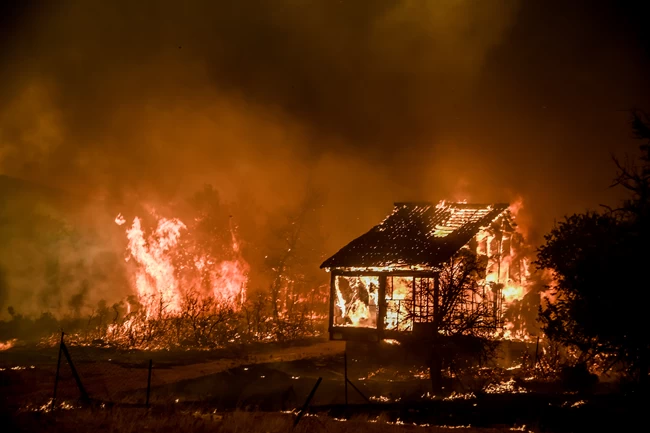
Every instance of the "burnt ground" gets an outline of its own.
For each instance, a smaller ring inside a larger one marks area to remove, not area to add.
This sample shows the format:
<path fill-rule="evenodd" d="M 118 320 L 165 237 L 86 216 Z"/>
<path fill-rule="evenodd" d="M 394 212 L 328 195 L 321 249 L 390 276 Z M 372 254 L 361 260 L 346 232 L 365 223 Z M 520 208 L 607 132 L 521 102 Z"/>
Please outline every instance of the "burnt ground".
<path fill-rule="evenodd" d="M 389 365 L 383 360 L 348 357 L 348 375 L 364 395 L 372 400 L 371 405 L 350 386 L 348 390 L 348 407 L 345 403 L 343 353 L 344 343 L 312 340 L 290 345 L 272 344 L 210 352 L 165 352 L 119 351 L 105 348 L 71 347 L 70 351 L 83 383 L 93 401 L 88 407 L 58 412 L 57 417 L 73 417 L 70 413 L 98 410 L 141 410 L 146 397 L 148 359 L 153 359 L 152 381 L 149 416 L 228 413 L 244 412 L 280 414 L 300 407 L 319 377 L 323 379 L 311 403 L 309 413 L 321 419 L 359 419 L 397 423 L 507 430 L 527 426 L 525 430 L 561 432 L 582 431 L 622 431 L 639 421 L 645 402 L 634 394 L 604 384 L 586 393 L 567 392 L 560 384 L 523 380 L 514 368 L 510 377 L 500 378 L 511 385 L 492 393 L 480 393 L 471 383 L 455 381 L 453 397 L 431 399 L 430 386 L 425 370 L 416 364 L 410 365 L 406 356 Z M 55 415 L 37 410 L 51 400 L 56 366 L 57 348 L 18 347 L 0 353 L 0 393 L 4 416 L 12 420 L 6 425 L 27 426 L 31 429 Z M 67 364 L 62 362 L 57 404 L 79 406 L 78 391 Z M 73 430 L 88 429 L 96 417 L 82 417 L 82 427 L 73 423 Z"/>

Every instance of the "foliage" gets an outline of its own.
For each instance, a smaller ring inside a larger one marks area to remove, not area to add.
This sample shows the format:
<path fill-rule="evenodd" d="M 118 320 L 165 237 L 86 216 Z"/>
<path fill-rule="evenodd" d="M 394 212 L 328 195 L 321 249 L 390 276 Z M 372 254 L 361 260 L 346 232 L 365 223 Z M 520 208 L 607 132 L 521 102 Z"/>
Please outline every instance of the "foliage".
<path fill-rule="evenodd" d="M 482 289 L 478 282 L 485 278 L 487 258 L 476 254 L 468 249 L 461 249 L 443 268 L 440 274 L 440 291 L 438 331 L 447 335 L 476 335 L 487 323 L 492 316 L 488 302 L 473 302 L 482 297 Z"/>
<path fill-rule="evenodd" d="M 233 344 L 243 344 L 261 341 L 278 341 L 304 338 L 320 334 L 320 321 L 309 320 L 306 308 L 302 310 L 302 314 L 290 315 L 280 324 L 272 319 L 271 311 L 272 306 L 268 298 L 261 294 L 251 299 L 239 308 L 229 303 L 219 302 L 213 297 L 203 295 L 197 290 L 187 290 L 183 295 L 180 314 L 170 314 L 164 305 L 154 305 L 160 300 L 152 299 L 149 305 L 136 305 L 131 307 L 131 311 L 122 316 L 118 306 L 112 306 L 115 314 L 110 324 L 105 321 L 106 311 L 97 310 L 95 316 L 98 320 L 90 322 L 87 332 L 78 332 L 70 337 L 80 344 L 104 344 L 124 348 L 153 349 L 175 349 L 175 348 L 208 350 Z"/>
<path fill-rule="evenodd" d="M 606 360 L 605 370 L 617 364 L 630 370 L 638 379 L 647 379 L 650 341 L 647 331 L 646 316 L 648 311 L 647 266 L 650 261 L 649 253 L 650 179 L 650 131 L 647 120 L 643 115 L 635 113 L 633 126 L 638 138 L 646 140 L 640 147 L 642 154 L 635 164 L 628 159 L 625 163 L 615 160 L 618 172 L 614 185 L 621 186 L 630 192 L 630 196 L 619 209 L 607 208 L 606 212 L 588 212 L 567 217 L 553 228 L 545 237 L 545 243 L 538 251 L 537 267 L 554 271 L 557 280 L 550 297 L 539 311 L 544 332 L 552 339 L 579 349 L 578 362 L 592 362 L 597 359 Z"/>
<path fill-rule="evenodd" d="M 436 306 L 432 311 L 431 335 L 426 336 L 430 341 L 429 367 L 434 394 L 442 391 L 442 369 L 464 369 L 494 355 L 496 343 L 487 337 L 495 324 L 493 306 L 484 296 L 483 288 L 478 282 L 485 278 L 486 272 L 487 258 L 465 248 L 458 251 L 442 269 L 439 276 L 439 289 L 425 290 L 426 302 Z M 417 317 L 423 319 L 423 312 L 418 312 Z"/>
<path fill-rule="evenodd" d="M 195 290 L 187 290 L 182 298 L 182 313 L 173 315 L 159 299 L 151 299 L 143 305 L 133 297 L 110 306 L 101 300 L 87 317 L 68 315 L 58 319 L 50 313 L 44 313 L 36 318 L 21 315 L 9 306 L 10 321 L 0 321 L 0 342 L 18 339 L 23 342 L 40 341 L 46 344 L 57 344 L 60 330 L 66 331 L 68 341 L 71 345 L 116 347 L 122 349 L 144 349 L 156 350 L 189 349 L 208 350 L 233 345 L 270 341 L 282 341 L 297 340 L 322 334 L 326 322 L 324 313 L 318 314 L 314 311 L 326 310 L 326 304 L 296 303 L 290 311 L 283 312 L 282 321 L 272 319 L 272 303 L 267 293 L 263 292 L 251 298 L 238 309 L 227 303 L 221 303 L 211 296 L 205 296 Z"/>
<path fill-rule="evenodd" d="M 259 292 L 244 304 L 241 312 L 244 325 L 245 340 L 250 342 L 259 341 L 285 341 L 299 339 L 306 337 L 320 335 L 324 330 L 326 319 L 326 312 L 327 306 L 326 301 L 319 301 L 312 298 L 304 298 L 295 302 L 288 302 L 289 308 L 282 310 L 278 318 L 274 318 L 273 313 L 276 303 L 272 300 L 270 292 Z"/>

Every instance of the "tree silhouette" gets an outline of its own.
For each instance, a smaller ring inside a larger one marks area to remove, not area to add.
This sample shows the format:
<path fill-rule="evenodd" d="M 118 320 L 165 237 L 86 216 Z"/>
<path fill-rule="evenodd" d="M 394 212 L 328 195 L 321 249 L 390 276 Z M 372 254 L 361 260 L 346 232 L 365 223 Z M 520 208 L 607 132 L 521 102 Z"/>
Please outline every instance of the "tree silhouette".
<path fill-rule="evenodd" d="M 647 270 L 650 260 L 649 212 L 650 208 L 650 126 L 646 114 L 634 112 L 632 125 L 636 138 L 643 140 L 640 157 L 635 161 L 628 157 L 623 161 L 614 159 L 618 171 L 613 185 L 622 187 L 631 193 L 619 208 L 573 215 L 556 225 L 545 237 L 546 242 L 538 251 L 537 267 L 554 271 L 557 283 L 551 292 L 551 299 L 539 310 L 543 330 L 550 338 L 580 349 L 580 361 L 602 360 L 605 369 L 618 365 L 628 371 L 632 377 L 647 384 L 650 340 L 647 330 L 648 299 L 648 279 Z"/>

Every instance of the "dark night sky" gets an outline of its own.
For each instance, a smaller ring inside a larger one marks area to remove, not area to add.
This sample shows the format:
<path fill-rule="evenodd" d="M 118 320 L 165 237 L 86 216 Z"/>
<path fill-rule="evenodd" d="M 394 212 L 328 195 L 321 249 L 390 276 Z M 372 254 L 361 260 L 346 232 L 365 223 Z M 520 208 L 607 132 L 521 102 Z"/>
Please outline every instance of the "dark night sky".
<path fill-rule="evenodd" d="M 649 108 L 650 44 L 647 2 L 603 1 L 498 0 L 470 1 L 324 0 L 151 2 L 89 1 L 2 3 L 0 83 L 0 174 L 18 177 L 109 200 L 158 202 L 173 199 L 208 181 L 233 201 L 243 192 L 269 214 L 297 206 L 308 182 L 323 193 L 328 249 L 333 251 L 383 217 L 394 201 L 450 198 L 484 202 L 524 198 L 524 219 L 536 239 L 560 216 L 616 200 L 616 192 L 607 188 L 614 173 L 609 154 L 635 150 L 628 125 L 630 108 Z"/>

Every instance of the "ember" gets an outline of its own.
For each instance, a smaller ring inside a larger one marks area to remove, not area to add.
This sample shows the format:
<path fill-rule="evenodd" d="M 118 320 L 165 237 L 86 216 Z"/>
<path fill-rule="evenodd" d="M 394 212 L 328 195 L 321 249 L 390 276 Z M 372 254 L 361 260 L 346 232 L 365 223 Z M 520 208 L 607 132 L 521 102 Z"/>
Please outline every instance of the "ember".
<path fill-rule="evenodd" d="M 53 400 L 51 399 L 45 403 L 41 405 L 36 406 L 32 405 L 29 405 L 23 409 L 24 411 L 37 412 L 43 412 L 45 413 L 53 411 L 52 404 Z M 58 410 L 70 410 L 77 409 L 81 407 L 78 403 L 66 401 L 57 402 L 55 409 Z"/>
<path fill-rule="evenodd" d="M 462 400 L 466 400 L 475 399 L 476 395 L 472 392 L 464 393 L 458 393 L 454 391 L 453 393 L 448 396 L 442 399 L 445 401 Z"/>
<path fill-rule="evenodd" d="M 510 380 L 499 383 L 494 383 L 490 384 L 484 388 L 484 392 L 490 394 L 516 393 L 526 393 L 528 392 L 525 388 L 521 387 L 516 384 L 514 379 L 510 379 Z"/>

